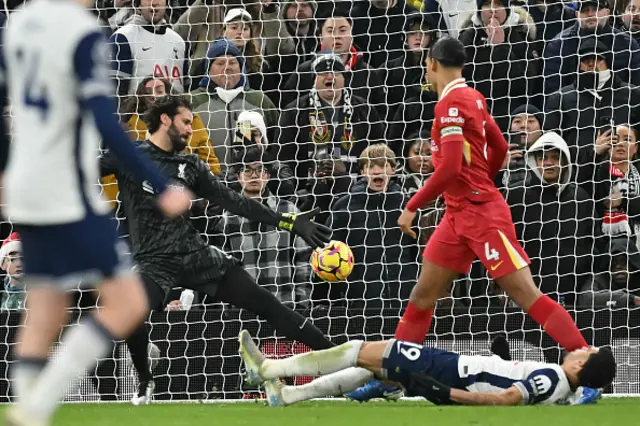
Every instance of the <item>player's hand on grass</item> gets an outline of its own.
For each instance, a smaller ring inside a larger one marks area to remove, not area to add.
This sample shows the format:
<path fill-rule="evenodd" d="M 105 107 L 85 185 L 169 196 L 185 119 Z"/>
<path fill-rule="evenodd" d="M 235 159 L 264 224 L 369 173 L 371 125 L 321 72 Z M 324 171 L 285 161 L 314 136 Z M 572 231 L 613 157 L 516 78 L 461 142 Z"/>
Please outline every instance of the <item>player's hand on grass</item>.
<path fill-rule="evenodd" d="M 189 209 L 191 204 L 191 201 L 194 197 L 191 191 L 183 187 L 174 186 L 170 186 L 158 196 L 158 203 L 159 207 L 168 218 L 173 218 L 181 215 Z"/>
<path fill-rule="evenodd" d="M 320 212 L 320 207 L 313 210 L 297 214 L 283 214 L 278 227 L 289 231 L 303 238 L 311 248 L 322 247 L 331 240 L 331 229 L 321 224 L 313 222 L 313 218 Z"/>
<path fill-rule="evenodd" d="M 398 220 L 398 224 L 402 232 L 405 233 L 415 239 L 417 239 L 417 236 L 415 232 L 412 228 L 413 223 L 417 212 L 412 212 L 407 209 L 405 209 Z"/>

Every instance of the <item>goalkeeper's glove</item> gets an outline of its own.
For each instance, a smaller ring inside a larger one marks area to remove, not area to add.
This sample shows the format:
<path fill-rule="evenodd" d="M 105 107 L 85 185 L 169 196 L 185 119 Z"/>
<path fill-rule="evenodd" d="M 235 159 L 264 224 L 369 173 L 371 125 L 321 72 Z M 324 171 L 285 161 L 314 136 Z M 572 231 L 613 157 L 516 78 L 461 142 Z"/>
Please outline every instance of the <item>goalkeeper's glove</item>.
<path fill-rule="evenodd" d="M 450 398 L 451 387 L 446 385 L 423 373 L 411 373 L 410 385 L 407 389 L 411 391 L 411 396 L 421 396 L 433 403 L 437 405 L 453 405 L 455 404 Z"/>
<path fill-rule="evenodd" d="M 320 207 L 313 210 L 297 214 L 290 214 L 286 213 L 282 214 L 278 227 L 293 233 L 299 236 L 305 240 L 311 248 L 322 247 L 331 240 L 331 230 L 327 227 L 321 224 L 314 223 L 312 220 L 320 211 Z"/>

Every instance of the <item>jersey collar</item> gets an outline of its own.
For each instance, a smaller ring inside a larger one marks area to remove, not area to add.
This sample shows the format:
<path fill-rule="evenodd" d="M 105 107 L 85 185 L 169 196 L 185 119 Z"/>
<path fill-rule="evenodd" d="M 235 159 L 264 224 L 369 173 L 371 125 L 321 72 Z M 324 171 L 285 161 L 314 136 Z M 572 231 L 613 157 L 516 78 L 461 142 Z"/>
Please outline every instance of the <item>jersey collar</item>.
<path fill-rule="evenodd" d="M 464 87 L 468 87 L 466 83 L 464 78 L 459 78 L 452 81 L 448 84 L 445 87 L 442 92 L 440 99 L 441 100 L 446 96 L 452 91 L 455 89 Z"/>

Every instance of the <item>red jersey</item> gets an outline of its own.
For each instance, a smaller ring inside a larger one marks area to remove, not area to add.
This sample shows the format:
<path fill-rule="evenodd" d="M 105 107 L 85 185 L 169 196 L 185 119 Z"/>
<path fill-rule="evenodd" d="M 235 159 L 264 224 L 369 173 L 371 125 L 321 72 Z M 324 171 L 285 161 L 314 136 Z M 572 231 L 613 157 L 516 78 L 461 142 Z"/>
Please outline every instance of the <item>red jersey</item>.
<path fill-rule="evenodd" d="M 449 183 L 443 193 L 448 206 L 454 207 L 463 203 L 467 200 L 478 202 L 485 202 L 493 200 L 497 197 L 503 198 L 493 182 L 494 173 L 498 170 L 493 170 L 488 159 L 488 134 L 499 140 L 494 142 L 507 144 L 492 116 L 488 113 L 485 97 L 474 89 L 466 85 L 463 79 L 458 79 L 447 85 L 443 91 L 442 95 L 435 108 L 435 117 L 431 133 L 431 148 L 434 167 L 437 169 L 442 160 L 441 148 L 443 144 L 463 142 L 463 155 L 461 171 L 454 181 Z"/>

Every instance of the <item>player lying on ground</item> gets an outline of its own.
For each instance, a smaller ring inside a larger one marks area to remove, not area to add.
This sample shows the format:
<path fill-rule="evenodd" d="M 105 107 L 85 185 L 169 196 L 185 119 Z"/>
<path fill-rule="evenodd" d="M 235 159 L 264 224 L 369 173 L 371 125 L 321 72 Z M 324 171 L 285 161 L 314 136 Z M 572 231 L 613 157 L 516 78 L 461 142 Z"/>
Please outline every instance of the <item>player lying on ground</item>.
<path fill-rule="evenodd" d="M 216 300 L 229 303 L 257 314 L 269 322 L 275 330 L 290 339 L 299 341 L 314 349 L 325 349 L 333 345 L 311 321 L 281 304 L 272 293 L 258 285 L 238 260 L 204 241 L 188 217 L 168 220 L 157 212 L 154 206 L 153 192 L 148 182 L 141 184 L 129 173 L 119 168 L 108 153 L 101 159 L 102 175 L 115 174 L 129 227 L 133 254 L 147 293 L 150 309 L 162 309 L 167 295 L 175 287 L 186 287 L 206 294 Z M 291 232 L 302 238 L 313 248 L 323 245 L 329 241 L 330 229 L 311 221 L 316 212 L 291 215 L 277 212 L 256 200 L 244 196 L 222 184 L 210 171 L 207 165 L 197 156 L 183 152 L 191 132 L 193 116 L 191 105 L 183 97 L 169 96 L 155 100 L 144 117 L 151 137 L 138 145 L 171 179 L 192 190 L 198 196 L 204 198 L 230 212 L 257 222 Z M 132 402 L 137 405 L 150 403 L 154 385 L 147 356 L 148 332 L 144 324 L 126 340 L 140 383 L 138 395 Z"/>
<path fill-rule="evenodd" d="M 94 16 L 74 1 L 41 0 L 29 3 L 23 10 L 13 13 L 2 33 L 0 60 L 0 101 L 12 100 L 14 140 L 10 148 L 4 125 L 4 120 L 0 118 L 0 177 L 4 198 L 3 213 L 15 226 L 22 238 L 28 313 L 19 332 L 12 375 L 12 389 L 19 403 L 6 411 L 7 424 L 15 426 L 37 426 L 49 424 L 56 408 L 72 379 L 110 351 L 114 340 L 124 339 L 143 320 L 148 311 L 140 278 L 132 271 L 108 209 L 95 184 L 98 177 L 98 150 L 102 139 L 135 178 L 152 182 L 155 190 L 152 196 L 156 215 L 180 215 L 190 207 L 190 192 L 168 187 L 167 180 L 153 164 L 136 150 L 116 120 L 107 60 L 108 48 Z M 59 355 L 55 362 L 48 362 L 51 345 L 59 336 L 61 327 L 68 322 L 69 289 L 80 285 L 99 285 L 101 309 L 86 317 L 63 336 Z"/>
<path fill-rule="evenodd" d="M 427 64 L 427 78 L 439 95 L 431 135 L 432 158 L 435 170 L 424 186 L 412 197 L 398 221 L 401 230 L 415 238 L 417 234 L 411 229 L 417 211 L 443 194 L 446 206 L 444 217 L 427 243 L 420 276 L 410 296 L 410 300 L 395 333 L 396 339 L 422 344 L 431 324 L 436 301 L 459 275 L 468 273 L 474 260 L 479 258 L 495 282 L 557 342 L 569 352 L 588 346 L 568 312 L 559 304 L 540 292 L 533 280 L 529 266 L 529 258 L 517 240 L 510 210 L 504 198 L 495 186 L 494 178 L 500 170 L 508 149 L 508 144 L 488 110 L 485 97 L 465 83 L 461 73 L 466 59 L 464 46 L 456 39 L 444 38 L 437 41 L 428 51 Z M 362 401 L 379 395 L 390 390 L 375 383 L 348 396 Z"/>
<path fill-rule="evenodd" d="M 315 398 L 341 395 L 372 379 L 374 375 L 404 389 L 407 396 L 421 396 L 436 404 L 487 405 L 554 404 L 569 404 L 577 399 L 576 390 L 581 386 L 600 388 L 612 383 L 616 372 L 616 363 L 610 348 L 595 348 L 579 349 L 567 354 L 562 365 L 525 361 L 506 361 L 497 356 L 467 356 L 394 339 L 380 342 L 366 342 L 355 340 L 326 350 L 311 352 L 284 359 L 267 360 L 254 343 L 248 332 L 244 329 L 240 334 L 240 353 L 245 363 L 248 382 L 264 384 L 270 406 L 282 406 Z M 308 384 L 300 386 L 284 386 L 279 377 L 322 376 Z"/>

